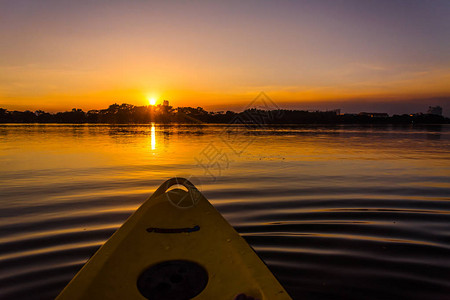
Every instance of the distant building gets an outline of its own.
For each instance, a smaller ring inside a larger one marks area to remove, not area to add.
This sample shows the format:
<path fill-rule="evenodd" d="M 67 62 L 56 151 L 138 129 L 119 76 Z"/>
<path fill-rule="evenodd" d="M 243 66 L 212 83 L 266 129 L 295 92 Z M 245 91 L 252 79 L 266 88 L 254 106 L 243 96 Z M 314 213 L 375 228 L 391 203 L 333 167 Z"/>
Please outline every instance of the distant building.
<path fill-rule="evenodd" d="M 360 112 L 359 115 L 362 116 L 368 116 L 372 118 L 387 118 L 390 116 L 386 113 L 372 113 L 364 112 Z"/>
<path fill-rule="evenodd" d="M 330 113 L 338 115 L 342 114 L 341 113 L 341 109 L 334 109 L 332 110 L 321 111 L 319 110 L 307 110 L 307 112 L 312 113 Z"/>
<path fill-rule="evenodd" d="M 438 106 L 433 106 L 435 107 L 429 106 L 427 113 L 427 114 L 438 115 L 442 115 L 442 107 Z"/>
<path fill-rule="evenodd" d="M 164 100 L 163 102 L 163 106 L 164 106 L 168 107 L 169 105 L 169 101 L 168 100 Z"/>
<path fill-rule="evenodd" d="M 336 115 L 340 115 L 341 113 L 341 109 L 335 109 L 333 110 L 330 111 L 336 114 Z"/>

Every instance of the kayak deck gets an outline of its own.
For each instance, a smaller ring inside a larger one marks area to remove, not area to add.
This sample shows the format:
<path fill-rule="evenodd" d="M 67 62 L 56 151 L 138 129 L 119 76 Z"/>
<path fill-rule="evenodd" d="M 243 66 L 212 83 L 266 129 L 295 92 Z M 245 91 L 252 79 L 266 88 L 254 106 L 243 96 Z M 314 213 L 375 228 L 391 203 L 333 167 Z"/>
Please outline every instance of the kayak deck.
<path fill-rule="evenodd" d="M 165 182 L 114 234 L 94 255 L 61 293 L 57 299 L 212 299 L 234 299 L 239 293 L 257 299 L 292 299 L 248 244 L 231 226 L 198 190 L 186 179 L 174 178 Z M 176 184 L 184 185 L 189 191 L 178 189 L 167 191 L 169 187 Z"/>

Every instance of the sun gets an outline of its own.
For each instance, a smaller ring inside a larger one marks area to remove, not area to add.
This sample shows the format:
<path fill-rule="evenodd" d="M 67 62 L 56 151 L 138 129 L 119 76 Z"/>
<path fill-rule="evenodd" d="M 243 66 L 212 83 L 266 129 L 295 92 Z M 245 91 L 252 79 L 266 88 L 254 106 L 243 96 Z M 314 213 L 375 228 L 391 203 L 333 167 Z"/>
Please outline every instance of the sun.
<path fill-rule="evenodd" d="M 149 104 L 153 106 L 156 104 L 156 100 L 154 98 L 150 98 L 149 100 Z"/>

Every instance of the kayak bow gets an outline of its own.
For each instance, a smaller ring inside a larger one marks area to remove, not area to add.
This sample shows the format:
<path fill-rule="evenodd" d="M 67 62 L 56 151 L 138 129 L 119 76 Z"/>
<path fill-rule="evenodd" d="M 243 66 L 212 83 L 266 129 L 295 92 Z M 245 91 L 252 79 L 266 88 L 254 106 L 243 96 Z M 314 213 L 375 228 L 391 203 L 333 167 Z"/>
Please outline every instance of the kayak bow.
<path fill-rule="evenodd" d="M 56 299 L 150 299 L 154 300 L 221 299 L 292 299 L 253 250 L 198 190 L 188 180 L 181 178 L 172 178 L 163 183 L 149 199 L 135 212 L 91 258 L 59 295 Z M 187 190 L 177 189 L 169 190 L 174 185 L 183 185 Z"/>

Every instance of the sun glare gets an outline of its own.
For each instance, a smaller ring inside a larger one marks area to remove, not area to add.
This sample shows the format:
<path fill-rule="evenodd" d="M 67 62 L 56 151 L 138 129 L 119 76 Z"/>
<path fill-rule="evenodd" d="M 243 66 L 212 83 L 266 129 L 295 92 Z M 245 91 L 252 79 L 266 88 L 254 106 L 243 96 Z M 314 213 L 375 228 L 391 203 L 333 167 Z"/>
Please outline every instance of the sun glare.
<path fill-rule="evenodd" d="M 153 106 L 156 104 L 156 100 L 154 98 L 150 98 L 149 100 L 149 104 Z"/>

